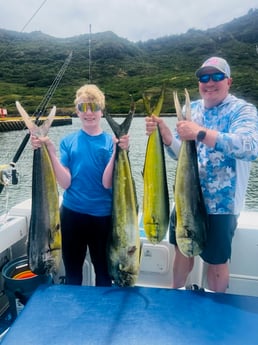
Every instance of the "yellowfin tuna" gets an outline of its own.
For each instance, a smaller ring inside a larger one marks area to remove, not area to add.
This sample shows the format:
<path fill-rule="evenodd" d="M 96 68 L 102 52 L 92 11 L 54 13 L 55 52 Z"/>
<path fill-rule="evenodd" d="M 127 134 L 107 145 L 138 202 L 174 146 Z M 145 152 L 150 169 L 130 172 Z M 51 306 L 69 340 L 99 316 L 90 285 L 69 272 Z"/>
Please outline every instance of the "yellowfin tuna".
<path fill-rule="evenodd" d="M 169 220 L 169 196 L 167 182 L 164 148 L 159 128 L 158 128 L 149 136 L 147 144 L 143 174 L 144 185 L 143 208 L 143 223 L 145 232 L 148 239 L 151 243 L 156 244 L 163 240 L 167 232 Z M 148 115 L 154 114 L 154 115 L 159 116 L 163 105 L 165 89 L 163 88 L 157 104 L 153 110 L 151 108 L 148 97 L 144 95 L 143 98 L 145 109 Z"/>
<path fill-rule="evenodd" d="M 57 271 L 61 258 L 61 235 L 59 209 L 59 200 L 56 180 L 52 165 L 46 146 L 44 144 L 39 148 L 34 150 L 33 157 L 32 188 L 32 201 L 31 216 L 28 240 L 28 260 L 31 271 L 38 275 L 42 274 L 46 274 Z M 54 106 L 46 121 L 39 127 L 33 122 L 19 102 L 16 102 L 16 106 L 26 125 L 34 135 L 41 136 L 46 136 L 55 115 L 56 109 Z"/>
<path fill-rule="evenodd" d="M 206 210 L 203 198 L 202 190 L 200 185 L 198 167 L 196 144 L 194 140 L 183 140 L 181 146 L 178 159 L 175 181 L 175 190 L 174 190 L 176 217 L 176 239 L 179 250 L 187 257 L 197 256 L 201 253 L 205 245 L 207 229 L 208 226 Z M 186 100 L 186 118 L 183 116 L 178 98 L 177 93 L 174 93 L 174 99 L 178 120 L 191 120 L 190 103 L 190 99 L 187 90 L 185 90 Z"/>

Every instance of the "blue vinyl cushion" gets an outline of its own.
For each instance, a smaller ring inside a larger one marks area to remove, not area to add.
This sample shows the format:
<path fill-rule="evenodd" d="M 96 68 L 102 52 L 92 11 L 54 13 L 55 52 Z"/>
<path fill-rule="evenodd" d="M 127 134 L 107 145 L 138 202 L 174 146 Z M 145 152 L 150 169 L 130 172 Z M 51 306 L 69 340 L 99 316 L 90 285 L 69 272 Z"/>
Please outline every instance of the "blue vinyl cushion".
<path fill-rule="evenodd" d="M 188 344 L 195 345 L 223 344 L 235 345 L 239 344 L 258 345 L 258 297 L 253 297 L 195 291 L 137 287 L 129 288 L 107 288 L 78 286 L 54 285 L 52 286 L 43 286 L 37 289 L 3 340 L 1 345 L 89 345 L 148 345 L 157 344 L 162 345 L 169 344 L 184 345 Z"/>

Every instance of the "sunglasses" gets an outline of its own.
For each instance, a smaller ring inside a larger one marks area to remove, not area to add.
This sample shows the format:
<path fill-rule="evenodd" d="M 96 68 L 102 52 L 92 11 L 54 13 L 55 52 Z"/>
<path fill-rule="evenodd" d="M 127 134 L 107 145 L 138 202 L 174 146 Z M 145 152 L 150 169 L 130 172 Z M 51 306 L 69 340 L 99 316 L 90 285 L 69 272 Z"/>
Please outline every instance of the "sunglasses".
<path fill-rule="evenodd" d="M 226 77 L 224 73 L 222 73 L 218 72 L 220 73 L 206 74 L 202 75 L 198 78 L 199 80 L 199 82 L 204 83 L 208 83 L 212 78 L 212 81 L 216 82 L 223 81 Z"/>
<path fill-rule="evenodd" d="M 78 110 L 81 112 L 86 112 L 88 108 L 92 112 L 96 112 L 100 110 L 101 110 L 101 108 L 98 104 L 90 102 L 88 103 L 84 102 L 86 103 L 79 103 L 77 106 Z"/>

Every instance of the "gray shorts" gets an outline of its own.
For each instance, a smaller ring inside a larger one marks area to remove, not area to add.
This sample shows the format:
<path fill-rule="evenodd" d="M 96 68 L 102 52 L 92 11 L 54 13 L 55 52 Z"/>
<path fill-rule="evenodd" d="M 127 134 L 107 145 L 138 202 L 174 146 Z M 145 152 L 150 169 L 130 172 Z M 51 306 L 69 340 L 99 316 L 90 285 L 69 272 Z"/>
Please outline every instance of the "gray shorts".
<path fill-rule="evenodd" d="M 231 256 L 231 249 L 232 241 L 237 224 L 238 215 L 224 214 L 219 215 L 215 214 L 216 215 L 208 215 L 208 220 L 209 226 L 207 234 L 207 241 L 205 247 L 203 251 L 200 255 L 202 259 L 206 262 L 210 264 L 221 264 L 226 263 Z M 171 214 L 170 220 L 169 235 L 169 242 L 176 245 L 175 227 L 176 221 L 175 211 L 173 210 Z"/>

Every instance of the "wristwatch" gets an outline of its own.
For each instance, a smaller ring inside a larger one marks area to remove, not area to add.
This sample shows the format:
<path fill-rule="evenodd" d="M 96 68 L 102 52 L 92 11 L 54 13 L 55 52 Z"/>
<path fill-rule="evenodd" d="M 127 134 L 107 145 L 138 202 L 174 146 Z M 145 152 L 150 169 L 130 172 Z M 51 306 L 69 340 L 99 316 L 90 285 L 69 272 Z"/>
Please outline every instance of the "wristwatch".
<path fill-rule="evenodd" d="M 196 139 L 198 140 L 196 141 L 202 142 L 206 136 L 206 131 L 202 130 L 200 130 L 197 135 Z"/>

